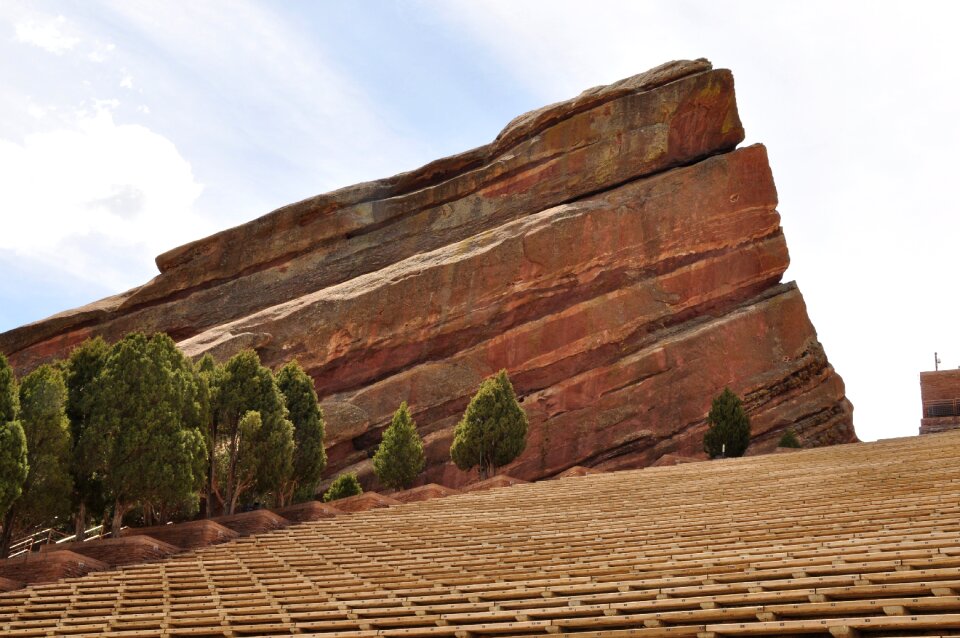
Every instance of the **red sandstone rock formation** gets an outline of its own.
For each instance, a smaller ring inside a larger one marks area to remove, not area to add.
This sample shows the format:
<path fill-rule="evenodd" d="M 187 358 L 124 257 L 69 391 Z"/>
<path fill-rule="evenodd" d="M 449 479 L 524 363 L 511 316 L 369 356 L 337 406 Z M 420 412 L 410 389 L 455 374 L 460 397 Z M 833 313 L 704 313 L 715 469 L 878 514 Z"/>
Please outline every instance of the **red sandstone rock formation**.
<path fill-rule="evenodd" d="M 290 525 L 291 521 L 272 511 L 263 509 L 217 517 L 209 519 L 243 536 L 260 533 L 283 528 Z"/>
<path fill-rule="evenodd" d="M 333 501 L 334 506 L 342 512 L 350 513 L 367 511 L 371 509 L 383 508 L 400 504 L 400 501 L 388 496 L 371 491 L 368 491 L 358 495 L 347 497 Z"/>
<path fill-rule="evenodd" d="M 0 335 L 0 347 L 21 374 L 97 333 L 112 341 L 132 330 L 164 330 L 192 357 L 209 352 L 222 359 L 251 346 L 274 368 L 296 357 L 313 378 L 326 410 L 330 476 L 350 467 L 368 487 L 376 486 L 368 457 L 400 401 L 407 401 L 425 439 L 428 466 L 423 480 L 457 487 L 475 479 L 448 462 L 452 429 L 483 377 L 506 367 L 531 421 L 530 438 L 525 454 L 503 471 L 523 480 L 552 476 L 578 464 L 607 470 L 648 465 L 667 454 L 690 456 L 699 453 L 710 401 L 726 385 L 742 395 L 753 422 L 754 446 L 771 449 L 789 425 L 811 446 L 856 440 L 842 381 L 828 363 L 795 285 L 779 283 L 789 261 L 765 149 L 759 145 L 733 150 L 743 140 L 730 73 L 702 61 L 672 63 L 517 118 L 491 144 L 388 179 L 357 185 L 288 206 L 250 222 L 158 256 L 159 276 L 138 289 Z"/>
<path fill-rule="evenodd" d="M 107 569 L 109 565 L 91 557 L 64 550 L 65 551 L 28 553 L 20 556 L 0 560 L 0 586 L 9 587 L 10 582 L 32 584 L 53 582 L 65 578 L 76 578 L 91 572 Z"/>
<path fill-rule="evenodd" d="M 402 503 L 409 503 L 422 501 L 437 498 L 441 498 L 462 493 L 455 489 L 433 483 L 432 483 L 392 494 L 393 498 Z"/>
<path fill-rule="evenodd" d="M 239 537 L 237 532 L 209 519 L 172 524 L 138 528 L 125 528 L 121 533 L 121 537 L 136 536 L 147 536 L 157 539 L 181 549 L 193 549 L 229 541 Z"/>
<path fill-rule="evenodd" d="M 142 563 L 161 559 L 172 555 L 181 552 L 181 548 L 145 535 L 130 535 L 116 538 L 106 538 L 57 544 L 45 544 L 40 547 L 40 552 L 68 551 L 93 558 L 111 567 Z"/>
<path fill-rule="evenodd" d="M 297 523 L 331 518 L 344 512 L 329 504 L 325 504 L 314 500 L 274 509 L 270 510 L 288 520 Z"/>
<path fill-rule="evenodd" d="M 527 483 L 529 482 L 522 479 L 518 479 L 505 474 L 499 474 L 487 479 L 473 483 L 463 488 L 463 492 L 476 492 L 505 487 L 511 487 L 515 485 Z"/>

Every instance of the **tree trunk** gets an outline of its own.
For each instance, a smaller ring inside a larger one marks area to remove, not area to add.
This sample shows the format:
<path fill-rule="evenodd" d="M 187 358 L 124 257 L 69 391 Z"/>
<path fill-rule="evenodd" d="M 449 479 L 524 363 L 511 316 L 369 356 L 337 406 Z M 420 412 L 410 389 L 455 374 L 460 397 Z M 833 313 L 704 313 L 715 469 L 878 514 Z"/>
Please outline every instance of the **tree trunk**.
<path fill-rule="evenodd" d="M 206 498 L 204 502 L 205 508 L 201 506 L 201 518 L 209 518 L 214 516 L 214 501 L 215 467 L 215 454 L 217 430 L 215 423 L 211 432 L 208 460 L 208 466 L 207 489 Z"/>
<path fill-rule="evenodd" d="M 12 525 L 14 517 L 14 507 L 11 507 L 8 511 L 3 520 L 3 528 L 1 533 L 0 531 L 0 559 L 8 558 L 12 534 Z"/>
<path fill-rule="evenodd" d="M 239 443 L 235 435 L 231 441 L 229 453 L 227 482 L 225 499 L 227 510 L 226 515 L 233 515 L 237 498 L 238 487 L 236 485 L 236 468 Z"/>
<path fill-rule="evenodd" d="M 124 511 L 121 507 L 120 501 L 116 499 L 112 515 L 111 537 L 119 539 L 121 530 Z"/>
<path fill-rule="evenodd" d="M 86 518 L 86 510 L 85 503 L 81 500 L 78 511 L 75 516 L 75 541 L 83 541 L 85 536 Z"/>

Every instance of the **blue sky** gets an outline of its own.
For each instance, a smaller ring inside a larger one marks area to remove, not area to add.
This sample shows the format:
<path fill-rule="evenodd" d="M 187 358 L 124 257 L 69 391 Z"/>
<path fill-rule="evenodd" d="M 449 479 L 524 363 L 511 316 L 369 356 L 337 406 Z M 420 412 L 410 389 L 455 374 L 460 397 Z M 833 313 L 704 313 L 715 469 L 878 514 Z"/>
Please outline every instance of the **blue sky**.
<path fill-rule="evenodd" d="M 957 13 L 948 3 L 871 3 L 463 1 L 260 3 L 241 0 L 173 3 L 95 0 L 86 2 L 3 2 L 0 9 L 0 331 L 139 285 L 156 273 L 152 257 L 177 245 L 268 212 L 278 206 L 351 183 L 386 176 L 489 141 L 514 115 L 677 58 L 709 57 L 717 67 L 733 68 L 747 140 L 768 145 L 792 262 L 786 279 L 797 279 L 829 357 L 847 384 L 861 438 L 915 434 L 920 410 L 917 372 L 931 368 L 934 349 L 948 368 L 960 364 L 956 253 L 960 224 L 953 188 L 960 139 Z"/>

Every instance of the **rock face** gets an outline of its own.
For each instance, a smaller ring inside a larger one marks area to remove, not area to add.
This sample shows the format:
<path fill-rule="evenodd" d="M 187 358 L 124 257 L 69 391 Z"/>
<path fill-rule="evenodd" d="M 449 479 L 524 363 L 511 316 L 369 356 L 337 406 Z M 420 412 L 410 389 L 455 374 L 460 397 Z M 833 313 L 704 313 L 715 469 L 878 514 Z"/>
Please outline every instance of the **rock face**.
<path fill-rule="evenodd" d="M 97 333 L 112 341 L 133 330 L 166 331 L 193 357 L 209 352 L 222 360 L 244 348 L 255 348 L 266 364 L 276 367 L 296 357 L 314 380 L 327 416 L 329 474 L 350 467 L 372 486 L 370 456 L 399 402 L 407 400 L 424 438 L 428 464 L 424 480 L 455 487 L 474 479 L 450 465 L 448 452 L 453 427 L 483 377 L 506 367 L 532 423 L 527 451 L 505 471 L 523 480 L 553 475 L 578 464 L 607 469 L 647 465 L 668 454 L 689 456 L 698 453 L 711 398 L 727 385 L 743 396 L 753 422 L 755 448 L 774 448 L 782 430 L 792 425 L 808 446 L 853 441 L 852 412 L 842 382 L 825 357 L 796 285 L 779 283 L 789 261 L 776 207 L 777 195 L 763 146 L 734 149 L 743 139 L 730 73 L 699 60 L 672 63 L 518 117 L 490 144 L 388 179 L 357 185 L 287 206 L 256 220 L 167 252 L 156 259 L 161 274 L 140 288 L 0 335 L 0 347 L 21 374 Z"/>

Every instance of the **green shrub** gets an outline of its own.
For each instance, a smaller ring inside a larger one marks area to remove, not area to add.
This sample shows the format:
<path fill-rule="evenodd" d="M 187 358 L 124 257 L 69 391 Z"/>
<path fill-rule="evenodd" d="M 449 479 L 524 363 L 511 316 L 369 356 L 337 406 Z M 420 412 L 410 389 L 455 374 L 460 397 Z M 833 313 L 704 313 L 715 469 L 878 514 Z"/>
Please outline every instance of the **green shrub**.
<path fill-rule="evenodd" d="M 800 441 L 796 433 L 793 428 L 788 428 L 781 437 L 778 443 L 778 447 L 791 448 L 801 448 L 802 446 Z"/>
<path fill-rule="evenodd" d="M 362 494 L 363 490 L 355 473 L 346 473 L 337 476 L 323 497 L 323 502 L 328 502 Z"/>
<path fill-rule="evenodd" d="M 743 409 L 741 399 L 728 388 L 725 388 L 721 394 L 714 398 L 707 419 L 709 427 L 704 437 L 704 450 L 712 459 L 722 456 L 729 457 L 738 457 L 744 454 L 749 444 L 750 438 L 750 424 L 749 419 Z"/>

